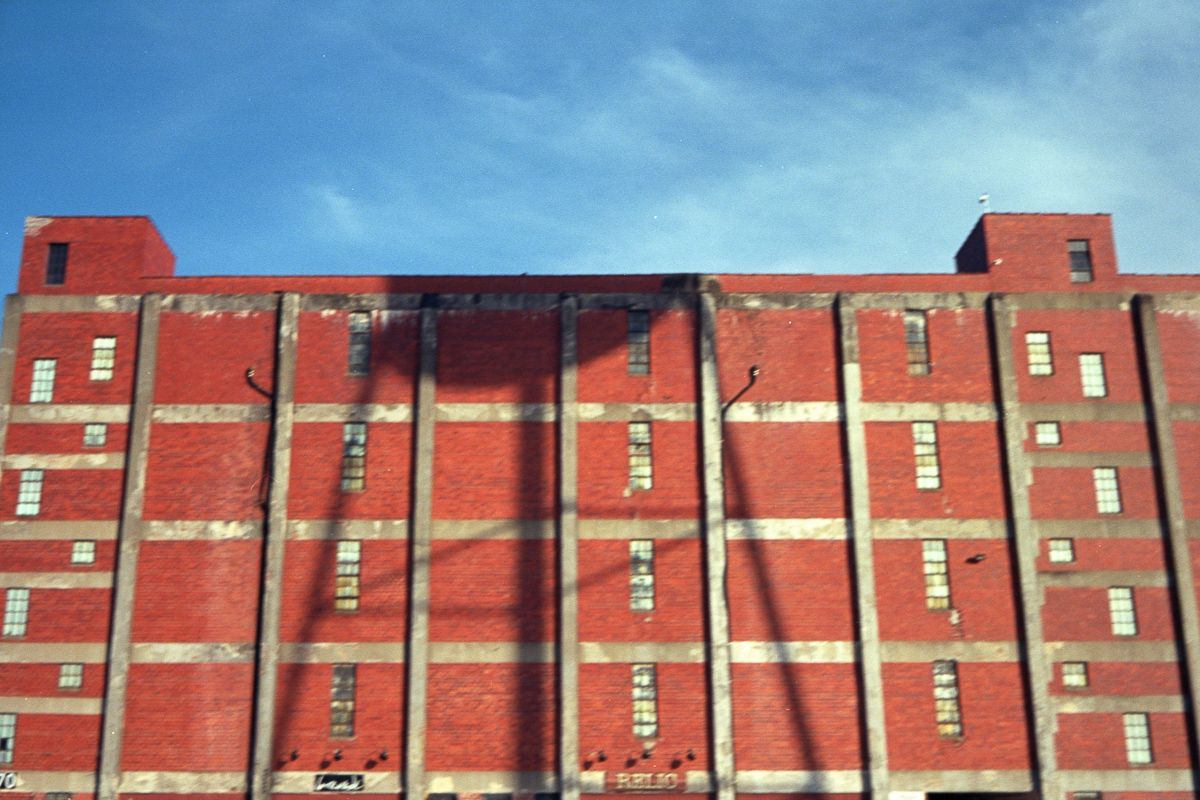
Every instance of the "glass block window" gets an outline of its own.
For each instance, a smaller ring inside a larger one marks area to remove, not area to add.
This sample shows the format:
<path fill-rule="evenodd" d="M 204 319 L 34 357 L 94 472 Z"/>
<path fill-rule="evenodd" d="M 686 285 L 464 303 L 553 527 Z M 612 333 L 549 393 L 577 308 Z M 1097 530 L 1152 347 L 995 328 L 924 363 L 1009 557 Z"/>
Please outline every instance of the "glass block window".
<path fill-rule="evenodd" d="M 349 540 L 337 542 L 336 566 L 335 611 L 357 611 L 359 607 L 361 562 L 361 542 L 356 540 Z"/>
<path fill-rule="evenodd" d="M 56 369 L 56 359 L 34 359 L 29 399 L 29 403 L 48 403 L 53 401 L 53 397 Z"/>
<path fill-rule="evenodd" d="M 30 590 L 26 588 L 9 588 L 6 592 L 3 626 L 3 637 L 20 637 L 26 635 L 30 601 Z"/>
<path fill-rule="evenodd" d="M 359 492 L 365 489 L 366 454 L 367 448 L 367 434 L 366 423 L 358 422 L 352 422 L 344 424 L 343 439 L 343 455 L 341 477 L 341 489 L 345 492 Z"/>
<path fill-rule="evenodd" d="M 630 607 L 632 611 L 653 611 L 655 600 L 654 569 L 654 540 L 632 540 L 630 544 Z"/>
<path fill-rule="evenodd" d="M 17 516 L 37 516 L 40 512 L 40 507 L 44 478 L 44 471 L 40 469 L 29 469 L 21 472 L 16 509 Z"/>
<path fill-rule="evenodd" d="M 651 422 L 630 422 L 628 428 L 629 480 L 630 490 L 648 490 L 652 488 Z"/>
<path fill-rule="evenodd" d="M 931 610 L 946 610 L 950 608 L 950 591 L 946 540 L 922 540 L 922 554 L 927 608 Z"/>
<path fill-rule="evenodd" d="M 71 564 L 76 565 L 89 565 L 95 563 L 96 553 L 96 542 L 93 540 L 77 540 L 72 543 Z"/>
<path fill-rule="evenodd" d="M 356 679 L 356 664 L 334 664 L 332 674 L 331 711 L 331 737 L 354 737 Z"/>
<path fill-rule="evenodd" d="M 60 665 L 60 670 L 58 682 L 58 688 L 66 690 L 75 689 L 81 689 L 83 682 L 83 664 L 79 663 L 65 663 Z"/>
<path fill-rule="evenodd" d="M 1089 679 L 1087 666 L 1087 662 L 1064 662 L 1062 665 L 1062 683 L 1065 688 L 1087 688 L 1089 685 Z"/>
<path fill-rule="evenodd" d="M 101 423 L 88 423 L 84 425 L 83 444 L 86 447 L 102 447 L 106 445 L 107 439 L 107 424 Z"/>
<path fill-rule="evenodd" d="M 628 375 L 648 375 L 650 371 L 650 315 L 648 311 L 642 310 L 628 310 L 627 316 Z"/>
<path fill-rule="evenodd" d="M 1135 636 L 1138 632 L 1134 595 L 1132 587 L 1109 587 L 1108 596 L 1111 630 L 1115 636 Z"/>
<path fill-rule="evenodd" d="M 916 488 L 924 490 L 935 490 L 941 488 L 940 469 L 937 442 L 936 424 L 932 422 L 912 422 L 912 429 L 915 463 Z"/>
<path fill-rule="evenodd" d="M 1153 763 L 1153 756 L 1148 715 L 1144 713 L 1125 713 L 1123 717 L 1126 750 L 1128 763 L 1132 765 Z"/>
<path fill-rule="evenodd" d="M 927 329 L 927 316 L 924 310 L 907 310 L 904 315 L 904 323 L 908 368 L 908 374 L 913 375 L 928 375 L 931 371 L 929 353 Z"/>
<path fill-rule="evenodd" d="M 1084 353 L 1079 355 L 1079 364 L 1081 380 L 1082 393 L 1084 397 L 1106 397 L 1107 389 L 1103 354 L 1095 353 Z"/>
<path fill-rule="evenodd" d="M 658 737 L 657 691 L 656 664 L 633 664 L 632 670 L 633 733 L 637 738 L 652 739 Z"/>
<path fill-rule="evenodd" d="M 0 764 L 12 764 L 15 745 L 15 739 L 17 715 L 13 713 L 0 713 Z"/>
<path fill-rule="evenodd" d="M 1062 442 L 1060 425 L 1057 421 L 1035 422 L 1035 441 L 1038 446 L 1059 446 Z"/>
<path fill-rule="evenodd" d="M 1098 467 L 1093 469 L 1093 479 L 1097 511 L 1102 514 L 1117 514 L 1122 512 L 1122 503 L 1117 469 L 1113 467 Z"/>
<path fill-rule="evenodd" d="M 933 687 L 936 721 L 939 736 L 949 738 L 963 737 L 963 730 L 956 662 L 952 660 L 940 660 L 933 663 Z"/>
<path fill-rule="evenodd" d="M 367 312 L 354 312 L 349 315 L 348 325 L 349 335 L 348 364 L 347 369 L 349 376 L 366 376 L 369 372 L 371 345 L 371 314 Z"/>
<path fill-rule="evenodd" d="M 69 243 L 51 243 L 48 247 L 48 252 L 45 283 L 49 285 L 62 285 L 65 281 L 69 251 Z"/>
<path fill-rule="evenodd" d="M 1048 541 L 1049 548 L 1048 550 L 1050 563 L 1073 563 L 1075 560 L 1075 553 L 1073 539 L 1069 538 L 1055 538 Z"/>
<path fill-rule="evenodd" d="M 97 381 L 107 381 L 112 379 L 114 370 L 117 339 L 113 337 L 94 337 L 90 375 L 90 380 Z"/>
<path fill-rule="evenodd" d="M 1029 374 L 1035 376 L 1046 376 L 1054 374 L 1050 332 L 1032 331 L 1025 334 Z"/>
<path fill-rule="evenodd" d="M 1102 793 L 1098 791 L 1080 791 L 1071 793 L 1072 800 L 1102 800 Z"/>
<path fill-rule="evenodd" d="M 1088 240 L 1069 240 L 1068 245 L 1070 279 L 1072 283 L 1090 283 L 1094 280 L 1092 262 Z"/>

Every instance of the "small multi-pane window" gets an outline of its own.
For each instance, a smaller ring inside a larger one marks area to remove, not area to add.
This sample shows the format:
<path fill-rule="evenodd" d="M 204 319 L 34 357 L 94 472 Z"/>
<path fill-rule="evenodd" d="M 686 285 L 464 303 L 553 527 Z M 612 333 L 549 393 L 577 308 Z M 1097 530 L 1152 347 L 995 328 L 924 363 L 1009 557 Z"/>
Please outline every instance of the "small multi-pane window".
<path fill-rule="evenodd" d="M 1148 715 L 1144 713 L 1125 713 L 1123 717 L 1126 750 L 1128 763 L 1132 765 L 1141 764 L 1149 764 L 1153 762 L 1153 756 Z"/>
<path fill-rule="evenodd" d="M 630 608 L 634 611 L 653 611 L 655 603 L 654 548 L 654 540 L 631 540 L 630 545 Z"/>
<path fill-rule="evenodd" d="M 648 375 L 650 371 L 650 315 L 648 311 L 642 310 L 628 310 L 627 315 L 627 329 L 628 375 Z"/>
<path fill-rule="evenodd" d="M 332 675 L 331 708 L 330 718 L 331 722 L 330 735 L 334 737 L 354 737 L 355 728 L 356 664 L 334 664 Z"/>
<path fill-rule="evenodd" d="M 1087 666 L 1087 662 L 1064 662 L 1062 665 L 1062 683 L 1065 688 L 1087 688 L 1089 685 L 1089 679 Z"/>
<path fill-rule="evenodd" d="M 1089 283 L 1093 281 L 1093 270 L 1089 244 L 1089 240 L 1069 240 L 1068 244 L 1070 279 L 1072 283 Z"/>
<path fill-rule="evenodd" d="M 354 312 L 349 315 L 349 325 L 348 374 L 354 376 L 366 376 L 369 372 L 371 345 L 371 316 L 369 312 Z"/>
<path fill-rule="evenodd" d="M 1079 355 L 1079 362 L 1082 392 L 1084 397 L 1106 397 L 1107 389 L 1103 354 L 1095 353 L 1084 353 Z"/>
<path fill-rule="evenodd" d="M 83 444 L 86 447 L 102 447 L 106 445 L 107 437 L 107 424 L 103 423 L 88 423 L 84 425 Z"/>
<path fill-rule="evenodd" d="M 107 381 L 112 379 L 114 370 L 117 339 L 110 336 L 94 337 L 92 359 L 90 371 L 90 380 L 97 381 Z"/>
<path fill-rule="evenodd" d="M 1072 800 L 1102 800 L 1102 793 L 1098 791 L 1079 791 L 1071 793 Z"/>
<path fill-rule="evenodd" d="M 642 421 L 629 422 L 628 431 L 629 478 L 630 490 L 648 490 L 652 488 L 651 423 Z"/>
<path fill-rule="evenodd" d="M 30 590 L 26 588 L 9 588 L 6 592 L 6 598 L 3 623 L 3 637 L 20 637 L 25 635 L 27 628 L 30 600 Z"/>
<path fill-rule="evenodd" d="M 48 252 L 45 283 L 49 285 L 62 285 L 65 281 L 69 250 L 69 243 L 49 243 Z"/>
<path fill-rule="evenodd" d="M 632 664 L 633 736 L 644 739 L 652 739 L 658 737 L 657 689 L 656 664 Z"/>
<path fill-rule="evenodd" d="M 933 691 L 935 706 L 936 722 L 939 736 L 951 738 L 963 737 L 963 729 L 956 662 L 952 660 L 941 660 L 933 662 Z"/>
<path fill-rule="evenodd" d="M 1059 446 L 1062 442 L 1060 425 L 1057 421 L 1035 422 L 1035 441 L 1038 446 Z"/>
<path fill-rule="evenodd" d="M 52 402 L 53 398 L 56 370 L 56 359 L 34 359 L 29 399 L 29 403 L 47 403 Z"/>
<path fill-rule="evenodd" d="M 71 564 L 76 565 L 94 564 L 96 556 L 96 542 L 93 540 L 75 540 L 72 545 L 71 560 Z"/>
<path fill-rule="evenodd" d="M 344 423 L 343 438 L 343 455 L 341 477 L 341 490 L 347 492 L 356 492 L 365 490 L 366 455 L 367 447 L 367 434 L 366 423 L 358 422 Z"/>
<path fill-rule="evenodd" d="M 16 509 L 16 515 L 21 516 L 37 516 L 40 512 L 40 507 L 44 478 L 44 471 L 40 469 L 29 469 L 21 472 Z"/>
<path fill-rule="evenodd" d="M 1028 371 L 1030 375 L 1039 376 L 1053 375 L 1053 359 L 1052 355 L 1050 333 L 1042 331 L 1032 331 L 1025 334 L 1027 354 Z"/>
<path fill-rule="evenodd" d="M 950 591 L 946 540 L 922 540 L 922 554 L 927 608 L 933 610 L 946 610 L 950 608 Z"/>
<path fill-rule="evenodd" d="M 0 764 L 7 764 L 12 763 L 15 746 L 15 739 L 17 715 L 13 713 L 0 713 Z"/>
<path fill-rule="evenodd" d="M 941 488 L 940 467 L 938 452 L 936 426 L 935 422 L 912 422 L 912 429 L 915 463 L 916 488 L 924 490 L 935 490 Z"/>
<path fill-rule="evenodd" d="M 58 685 L 58 689 L 81 689 L 83 682 L 83 663 L 63 663 L 60 666 Z"/>
<path fill-rule="evenodd" d="M 1108 596 L 1111 630 L 1115 636 L 1135 636 L 1138 632 L 1134 595 L 1132 587 L 1109 587 Z"/>
<path fill-rule="evenodd" d="M 1117 467 L 1098 467 L 1093 469 L 1093 479 L 1097 511 L 1102 514 L 1117 514 L 1122 512 L 1122 505 Z"/>
<path fill-rule="evenodd" d="M 926 312 L 922 310 L 907 310 L 904 315 L 904 323 L 908 368 L 908 374 L 913 375 L 928 375 L 931 371 L 928 341 Z"/>
<path fill-rule="evenodd" d="M 335 609 L 339 611 L 357 611 L 359 607 L 361 563 L 361 542 L 356 540 L 344 540 L 337 543 L 336 568 Z"/>
<path fill-rule="evenodd" d="M 1052 563 L 1071 563 L 1075 561 L 1075 553 L 1073 539 L 1069 538 L 1055 538 L 1049 540 L 1049 561 Z"/>

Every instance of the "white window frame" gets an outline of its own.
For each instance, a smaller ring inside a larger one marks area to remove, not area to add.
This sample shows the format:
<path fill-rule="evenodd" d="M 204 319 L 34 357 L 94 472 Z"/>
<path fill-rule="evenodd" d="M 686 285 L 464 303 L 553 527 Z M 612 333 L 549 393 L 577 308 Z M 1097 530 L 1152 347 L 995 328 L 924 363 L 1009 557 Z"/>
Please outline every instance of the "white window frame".
<path fill-rule="evenodd" d="M 935 706 L 935 719 L 939 736 L 943 738 L 961 738 L 963 734 L 963 727 L 959 681 L 957 671 L 957 662 L 953 660 L 939 660 L 933 662 L 933 694 Z"/>
<path fill-rule="evenodd" d="M 1075 689 L 1087 689 L 1090 685 L 1090 681 L 1087 662 L 1079 661 L 1072 662 L 1062 662 L 1062 684 L 1064 688 Z"/>
<path fill-rule="evenodd" d="M 35 517 L 39 515 L 44 486 L 44 469 L 27 469 L 21 471 L 17 502 L 15 512 L 17 516 Z"/>
<path fill-rule="evenodd" d="M 29 403 L 49 403 L 53 402 L 56 377 L 56 366 L 57 360 L 52 358 L 34 359 L 30 386 Z"/>
<path fill-rule="evenodd" d="M 1123 510 L 1118 469 L 1114 467 L 1095 467 L 1093 471 L 1093 481 L 1097 513 L 1106 515 L 1113 514 L 1121 514 Z"/>
<path fill-rule="evenodd" d="M 1131 765 L 1142 765 L 1154 763 L 1149 717 L 1148 713 L 1133 712 L 1123 714 L 1123 724 L 1127 758 L 1127 762 Z"/>
<path fill-rule="evenodd" d="M 17 638 L 24 637 L 27 633 L 29 613 L 31 601 L 31 593 L 29 588 L 19 587 L 11 587 L 6 590 L 2 635 L 6 638 Z"/>
<path fill-rule="evenodd" d="M 657 664 L 631 664 L 632 681 L 633 735 L 641 739 L 656 739 L 659 734 L 659 725 L 657 701 Z"/>
<path fill-rule="evenodd" d="M 911 425 L 913 444 L 916 489 L 921 490 L 940 490 L 942 485 L 936 421 L 913 421 Z"/>
<path fill-rule="evenodd" d="M 108 425 L 105 423 L 85 423 L 84 427 L 82 443 L 84 447 L 104 447 L 107 443 L 107 437 Z"/>
<path fill-rule="evenodd" d="M 1062 564 L 1069 563 L 1074 563 L 1076 559 L 1074 541 L 1072 538 L 1052 538 L 1048 540 L 1048 559 L 1050 563 Z"/>
<path fill-rule="evenodd" d="M 1035 443 L 1040 447 L 1056 447 L 1062 444 L 1061 426 L 1059 422 L 1055 421 L 1040 421 L 1034 423 Z"/>
<path fill-rule="evenodd" d="M 0 764 L 12 764 L 14 757 L 17 722 L 18 715 L 14 713 L 0 713 Z"/>
<path fill-rule="evenodd" d="M 649 612 L 655 610 L 655 556 L 654 539 L 639 539 L 629 541 L 630 569 L 630 610 L 637 612 Z"/>
<path fill-rule="evenodd" d="M 358 540 L 337 540 L 336 561 L 335 596 L 334 607 L 337 612 L 357 612 L 360 606 L 362 554 L 362 542 Z"/>
<path fill-rule="evenodd" d="M 342 663 L 332 665 L 331 680 L 330 725 L 330 737 L 339 739 L 353 738 L 355 734 L 357 687 L 357 664 L 347 664 Z"/>
<path fill-rule="evenodd" d="M 1030 331 L 1025 333 L 1025 341 L 1027 353 L 1027 365 L 1028 373 L 1032 376 L 1049 376 L 1054 374 L 1053 353 L 1050 333 L 1046 331 Z"/>
<path fill-rule="evenodd" d="M 343 426 L 343 447 L 341 477 L 341 492 L 364 492 L 367 467 L 367 451 L 368 441 L 367 422 L 346 422 Z"/>
<path fill-rule="evenodd" d="M 1108 395 L 1107 381 L 1104 357 L 1103 353 L 1082 353 L 1078 356 L 1082 396 L 1086 398 L 1102 398 Z"/>
<path fill-rule="evenodd" d="M 74 540 L 72 544 L 72 549 L 70 563 L 73 565 L 90 565 L 95 563 L 96 557 L 97 542 L 94 540 Z"/>
<path fill-rule="evenodd" d="M 946 540 L 934 539 L 921 540 L 926 603 L 927 610 L 949 610 L 951 606 L 951 592 L 948 569 L 948 553 Z"/>
<path fill-rule="evenodd" d="M 629 488 L 633 491 L 647 491 L 653 488 L 652 429 L 652 422 L 643 420 L 628 422 L 628 429 Z"/>
<path fill-rule="evenodd" d="M 1136 599 L 1133 587 L 1121 586 L 1107 588 L 1111 631 L 1114 636 L 1124 637 L 1137 636 L 1139 631 L 1136 608 Z"/>
<path fill-rule="evenodd" d="M 61 690 L 78 690 L 82 688 L 84 676 L 84 665 L 81 663 L 61 663 L 58 681 L 58 688 Z"/>
<path fill-rule="evenodd" d="M 649 311 L 641 309 L 628 309 L 626 313 L 627 343 L 627 374 L 638 376 L 645 376 L 650 374 L 651 364 L 650 341 L 651 320 Z"/>
<path fill-rule="evenodd" d="M 932 370 L 930 355 L 927 312 L 923 310 L 905 310 L 904 315 L 904 326 L 908 371 L 908 375 L 929 375 Z"/>
<path fill-rule="evenodd" d="M 114 376 L 117 341 L 117 336 L 98 336 L 93 339 L 92 357 L 89 375 L 89 379 L 93 381 L 110 381 Z"/>

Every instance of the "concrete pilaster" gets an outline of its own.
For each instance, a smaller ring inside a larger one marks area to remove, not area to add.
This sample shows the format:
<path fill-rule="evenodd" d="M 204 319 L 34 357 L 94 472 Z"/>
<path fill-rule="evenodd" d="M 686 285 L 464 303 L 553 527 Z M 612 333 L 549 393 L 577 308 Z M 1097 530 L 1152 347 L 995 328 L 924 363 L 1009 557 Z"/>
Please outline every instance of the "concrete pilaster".
<path fill-rule="evenodd" d="M 436 294 L 422 298 L 420 317 L 420 353 L 416 403 L 414 410 L 415 446 L 414 450 L 410 569 L 409 636 L 407 652 L 408 677 L 407 684 L 407 726 L 404 786 L 407 800 L 424 800 L 426 793 L 425 758 L 429 636 L 430 565 L 432 529 L 433 470 L 435 420 L 438 311 Z"/>
<path fill-rule="evenodd" d="M 559 651 L 558 656 L 560 707 L 559 753 L 559 784 L 561 800 L 578 800 L 580 792 L 579 719 L 578 548 L 579 529 L 577 508 L 578 484 L 577 324 L 578 298 L 564 295 L 561 302 L 561 337 L 558 420 L 559 434 L 558 468 L 559 472 Z"/>
<path fill-rule="evenodd" d="M 7 429 L 10 420 L 16 357 L 18 346 L 19 332 L 24 303 L 23 298 L 17 294 L 6 297 L 2 338 L 0 338 L 0 454 L 5 453 Z"/>
<path fill-rule="evenodd" d="M 260 612 L 251 780 L 251 800 L 264 800 L 271 795 L 274 729 L 278 680 L 279 628 L 286 533 L 293 425 L 299 295 L 288 292 L 279 299 L 274 393 L 272 398 L 271 471 L 268 493 L 267 523 L 264 528 L 262 584 L 260 588 Z"/>
<path fill-rule="evenodd" d="M 116 800 L 119 785 L 129 664 L 131 659 L 131 636 L 138 557 L 140 546 L 145 483 L 153 405 L 159 326 L 163 298 L 156 294 L 146 294 L 141 300 L 134 392 L 130 419 L 129 442 L 126 460 L 123 503 L 119 527 L 110 636 L 97 795 L 98 800 Z"/>

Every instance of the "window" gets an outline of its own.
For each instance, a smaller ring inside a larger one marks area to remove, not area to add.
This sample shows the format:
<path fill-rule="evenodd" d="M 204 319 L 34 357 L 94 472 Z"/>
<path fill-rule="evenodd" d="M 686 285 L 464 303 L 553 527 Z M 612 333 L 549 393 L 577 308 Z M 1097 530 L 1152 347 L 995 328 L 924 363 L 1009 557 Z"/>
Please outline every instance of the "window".
<path fill-rule="evenodd" d="M 335 611 L 357 611 L 359 607 L 361 560 L 361 542 L 356 540 L 337 542 L 336 566 Z"/>
<path fill-rule="evenodd" d="M 1080 791 L 1071 793 L 1072 800 L 1102 800 L 1102 794 L 1098 791 Z"/>
<path fill-rule="evenodd" d="M 1135 636 L 1138 632 L 1134 596 L 1132 587 L 1109 587 L 1108 595 L 1111 629 L 1113 634 L 1117 636 Z"/>
<path fill-rule="evenodd" d="M 629 476 L 630 490 L 648 490 L 652 488 L 651 427 L 651 422 L 630 422 L 628 430 Z"/>
<path fill-rule="evenodd" d="M 1097 510 L 1100 514 L 1117 514 L 1122 512 L 1122 506 L 1117 468 L 1111 467 L 1098 467 L 1093 469 L 1093 478 Z"/>
<path fill-rule="evenodd" d="M 927 328 L 927 316 L 925 311 L 917 310 L 907 310 L 904 315 L 905 338 L 907 351 L 908 375 L 928 375 L 931 371 L 928 343 Z"/>
<path fill-rule="evenodd" d="M 1065 688 L 1087 688 L 1089 685 L 1089 680 L 1087 666 L 1087 662 L 1064 662 L 1062 665 L 1062 683 Z"/>
<path fill-rule="evenodd" d="M 371 316 L 369 312 L 354 312 L 349 315 L 349 343 L 347 372 L 352 376 L 366 376 L 369 372 L 371 341 Z"/>
<path fill-rule="evenodd" d="M 96 554 L 96 542 L 93 540 L 77 540 L 73 542 L 71 557 L 71 564 L 76 565 L 85 565 L 94 563 Z"/>
<path fill-rule="evenodd" d="M 56 359 L 34 359 L 29 399 L 29 403 L 48 403 L 53 401 L 53 396 L 56 368 Z"/>
<path fill-rule="evenodd" d="M 71 792 L 47 792 L 45 795 L 45 800 L 72 800 L 73 796 Z"/>
<path fill-rule="evenodd" d="M 27 588 L 9 588 L 6 592 L 6 600 L 4 612 L 3 631 L 3 637 L 20 637 L 26 634 L 31 591 Z"/>
<path fill-rule="evenodd" d="M 1048 332 L 1039 332 L 1035 331 L 1025 333 L 1029 374 L 1035 376 L 1046 376 L 1054 374 L 1050 335 Z"/>
<path fill-rule="evenodd" d="M 648 375 L 650 371 L 650 316 L 648 311 L 642 310 L 628 310 L 627 318 L 628 375 Z"/>
<path fill-rule="evenodd" d="M 21 472 L 16 509 L 17 516 L 37 516 L 40 512 L 40 506 L 44 477 L 44 471 L 40 469 L 29 469 Z"/>
<path fill-rule="evenodd" d="M 1153 762 L 1153 755 L 1150 736 L 1149 721 L 1148 715 L 1144 713 L 1125 713 L 1123 717 L 1127 758 L 1128 764 L 1149 764 Z"/>
<path fill-rule="evenodd" d="M 354 730 L 356 681 L 356 665 L 352 664 L 333 664 L 331 702 L 331 737 L 354 737 Z"/>
<path fill-rule="evenodd" d="M 15 738 L 17 715 L 13 713 L 0 713 L 0 764 L 12 764 L 15 745 Z"/>
<path fill-rule="evenodd" d="M 1035 441 L 1038 446 L 1058 446 L 1062 444 L 1060 424 L 1051 420 L 1050 422 L 1039 422 L 1035 423 Z"/>
<path fill-rule="evenodd" d="M 936 722 L 939 736 L 949 738 L 962 737 L 963 732 L 956 662 L 951 660 L 940 660 L 933 663 L 933 679 Z"/>
<path fill-rule="evenodd" d="M 93 341 L 93 348 L 90 372 L 90 380 L 97 381 L 107 381 L 112 379 L 115 363 L 116 345 L 117 341 L 116 337 L 95 337 Z"/>
<path fill-rule="evenodd" d="M 922 551 L 927 609 L 933 610 L 946 610 L 950 608 L 950 589 L 948 575 L 948 562 L 946 541 L 942 540 L 922 540 Z"/>
<path fill-rule="evenodd" d="M 654 575 L 654 540 L 632 540 L 630 544 L 630 607 L 632 611 L 653 611 L 655 598 Z"/>
<path fill-rule="evenodd" d="M 937 445 L 936 424 L 932 422 L 912 422 L 912 428 L 915 462 L 916 488 L 923 490 L 936 490 L 941 488 L 940 468 Z"/>
<path fill-rule="evenodd" d="M 1052 563 L 1073 563 L 1075 560 L 1075 555 L 1073 539 L 1067 538 L 1057 538 L 1049 540 L 1049 561 Z"/>
<path fill-rule="evenodd" d="M 634 736 L 644 739 L 652 739 L 658 737 L 657 693 L 656 664 L 633 664 L 632 669 L 633 731 Z"/>
<path fill-rule="evenodd" d="M 81 689 L 83 681 L 83 664 L 79 663 L 65 663 L 60 665 L 60 670 L 58 684 L 58 689 Z"/>
<path fill-rule="evenodd" d="M 1070 279 L 1071 283 L 1089 283 L 1093 281 L 1093 270 L 1089 244 L 1089 240 L 1069 240 L 1068 244 Z"/>
<path fill-rule="evenodd" d="M 359 492 L 365 490 L 365 481 L 367 438 L 366 423 L 356 422 L 344 424 L 343 439 L 343 454 L 341 478 L 341 489 L 345 492 Z"/>
<path fill-rule="evenodd" d="M 107 424 L 101 423 L 88 423 L 84 425 L 83 444 L 86 447 L 102 447 L 106 445 L 107 437 Z"/>
<path fill-rule="evenodd" d="M 69 243 L 50 243 L 48 249 L 45 284 L 50 285 L 62 285 L 65 281 L 69 247 Z"/>
<path fill-rule="evenodd" d="M 1106 397 L 1107 391 L 1103 355 L 1098 353 L 1084 353 L 1079 355 L 1079 363 L 1083 397 Z"/>

